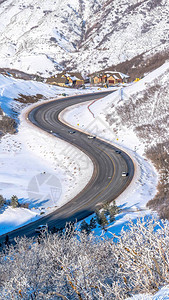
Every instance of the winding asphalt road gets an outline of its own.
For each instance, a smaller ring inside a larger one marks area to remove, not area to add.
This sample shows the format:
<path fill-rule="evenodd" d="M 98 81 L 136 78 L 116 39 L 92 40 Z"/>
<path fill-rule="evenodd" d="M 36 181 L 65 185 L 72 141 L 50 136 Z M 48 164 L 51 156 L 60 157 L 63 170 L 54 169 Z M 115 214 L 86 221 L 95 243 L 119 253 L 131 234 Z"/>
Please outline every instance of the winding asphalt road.
<path fill-rule="evenodd" d="M 105 202 L 110 202 L 123 192 L 132 180 L 134 173 L 134 166 L 130 157 L 124 152 L 117 153 L 117 148 L 107 143 L 102 141 L 97 138 L 88 140 L 87 135 L 77 130 L 73 135 L 68 132 L 71 128 L 61 122 L 58 118 L 61 111 L 67 107 L 79 103 L 104 97 L 111 92 L 99 92 L 101 93 L 96 93 L 64 98 L 43 104 L 33 109 L 29 114 L 29 120 L 37 126 L 55 136 L 72 144 L 80 149 L 90 157 L 94 165 L 94 170 L 92 178 L 83 191 L 80 192 L 76 197 L 60 208 L 37 221 L 22 227 L 9 233 L 10 240 L 12 240 L 18 236 L 20 237 L 26 235 L 27 237 L 31 237 L 35 235 L 35 228 L 41 224 L 48 224 L 49 229 L 53 227 L 60 228 L 64 227 L 67 222 L 84 219 L 95 211 L 96 207 L 100 207 Z M 122 177 L 122 171 L 128 172 L 128 177 Z M 0 237 L 1 243 L 4 239 L 5 235 Z"/>

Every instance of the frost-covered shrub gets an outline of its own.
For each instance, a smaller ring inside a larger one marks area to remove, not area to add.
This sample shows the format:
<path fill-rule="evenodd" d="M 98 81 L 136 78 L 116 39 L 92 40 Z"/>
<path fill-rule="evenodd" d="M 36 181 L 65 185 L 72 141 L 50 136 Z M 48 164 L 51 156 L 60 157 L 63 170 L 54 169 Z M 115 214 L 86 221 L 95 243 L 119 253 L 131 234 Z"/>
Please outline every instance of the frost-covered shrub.
<path fill-rule="evenodd" d="M 136 224 L 130 223 L 128 231 L 122 231 L 119 237 L 114 236 L 110 239 L 95 237 L 92 234 L 88 235 L 73 230 L 69 235 L 69 228 L 66 229 L 66 233 L 61 236 L 58 234 L 49 234 L 45 237 L 35 241 L 24 238 L 18 239 L 15 247 L 11 246 L 7 250 L 5 254 L 1 253 L 0 264 L 1 281 L 0 282 L 0 299 L 7 299 L 76 299 L 124 299 L 134 294 L 148 292 L 155 292 L 162 285 L 168 284 L 169 280 L 169 229 L 168 222 L 153 220 L 148 221 L 142 220 L 138 220 Z"/>

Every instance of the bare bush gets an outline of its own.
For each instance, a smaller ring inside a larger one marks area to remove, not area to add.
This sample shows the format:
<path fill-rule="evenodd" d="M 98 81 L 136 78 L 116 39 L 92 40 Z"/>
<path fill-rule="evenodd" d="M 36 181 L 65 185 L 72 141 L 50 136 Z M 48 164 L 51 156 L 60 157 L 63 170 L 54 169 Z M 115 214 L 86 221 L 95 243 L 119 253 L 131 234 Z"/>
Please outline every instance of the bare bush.
<path fill-rule="evenodd" d="M 3 196 L 1 194 L 0 196 L 0 208 L 3 207 L 4 203 L 5 205 L 5 200 Z"/>
<path fill-rule="evenodd" d="M 161 218 L 165 218 L 169 219 L 169 167 L 169 156 L 168 152 L 169 142 L 167 142 L 162 144 L 158 144 L 147 151 L 147 157 L 151 159 L 160 173 L 160 180 L 158 184 L 158 192 L 155 197 L 155 198 L 149 201 L 147 205 L 147 206 L 156 210 L 157 210 Z"/>
<path fill-rule="evenodd" d="M 1 108 L 0 109 L 0 131 L 2 135 L 5 135 L 7 133 L 14 134 L 16 131 L 17 124 L 16 124 L 15 120 L 5 115 L 4 116 Z"/>
<path fill-rule="evenodd" d="M 18 98 L 14 98 L 15 101 L 26 104 L 29 103 L 35 103 L 40 100 L 42 99 L 46 99 L 45 98 L 43 95 L 39 94 L 33 95 L 29 95 L 19 94 L 19 97 Z"/>

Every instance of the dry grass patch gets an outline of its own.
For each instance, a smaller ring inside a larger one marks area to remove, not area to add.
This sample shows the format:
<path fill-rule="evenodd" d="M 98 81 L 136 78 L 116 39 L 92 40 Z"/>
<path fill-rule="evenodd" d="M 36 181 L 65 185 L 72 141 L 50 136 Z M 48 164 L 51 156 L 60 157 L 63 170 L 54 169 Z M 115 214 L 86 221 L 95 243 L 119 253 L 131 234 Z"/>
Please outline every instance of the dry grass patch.
<path fill-rule="evenodd" d="M 30 103 L 35 103 L 42 99 L 46 99 L 42 94 L 30 95 L 19 94 L 19 97 L 18 98 L 14 98 L 15 101 L 25 104 Z"/>
<path fill-rule="evenodd" d="M 16 124 L 15 120 L 5 115 L 3 115 L 3 112 L 1 108 L 0 109 L 0 134 L 1 136 L 7 134 L 7 133 L 14 134 L 16 131 L 17 124 Z"/>
<path fill-rule="evenodd" d="M 156 210 L 159 214 L 161 218 L 165 218 L 169 220 L 169 151 L 168 153 L 169 145 L 169 141 L 166 141 L 168 142 L 162 144 L 158 144 L 155 146 L 150 148 L 146 153 L 148 158 L 153 162 L 160 175 L 160 179 L 158 185 L 158 192 L 155 197 L 155 198 L 149 201 L 147 205 L 148 207 Z"/>

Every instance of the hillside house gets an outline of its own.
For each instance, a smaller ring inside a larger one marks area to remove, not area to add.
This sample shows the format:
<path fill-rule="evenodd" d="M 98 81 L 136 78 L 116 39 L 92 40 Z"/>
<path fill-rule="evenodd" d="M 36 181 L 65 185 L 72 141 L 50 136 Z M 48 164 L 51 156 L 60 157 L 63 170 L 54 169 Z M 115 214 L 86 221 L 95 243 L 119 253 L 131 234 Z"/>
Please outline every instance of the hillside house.
<path fill-rule="evenodd" d="M 108 74 L 106 71 L 107 80 L 107 84 L 110 86 L 115 84 L 122 83 L 123 81 L 123 79 L 120 75 L 120 73 L 113 73 L 109 72 Z"/>
<path fill-rule="evenodd" d="M 99 84 L 102 83 L 102 79 L 100 75 L 94 75 L 93 77 L 92 75 L 91 82 L 91 83 L 95 84 Z"/>
<path fill-rule="evenodd" d="M 69 82 L 67 78 L 63 75 L 62 74 L 58 74 L 56 75 L 55 75 L 51 77 L 46 80 L 46 83 L 54 85 L 62 86 L 63 87 L 67 86 Z"/>
<path fill-rule="evenodd" d="M 84 79 L 80 73 L 74 73 L 70 72 L 72 73 L 66 73 L 65 76 L 67 77 L 68 81 L 71 86 L 79 86 L 84 85 Z"/>
<path fill-rule="evenodd" d="M 84 84 L 84 79 L 80 73 L 60 73 L 62 74 L 58 74 L 51 77 L 46 80 L 46 83 L 51 84 L 67 87 L 65 86 L 80 86 Z"/>
<path fill-rule="evenodd" d="M 121 72 L 105 71 L 106 72 L 96 73 L 91 75 L 90 80 L 92 84 L 107 84 L 109 86 L 125 82 L 128 82 L 129 76 L 122 73 Z"/>

